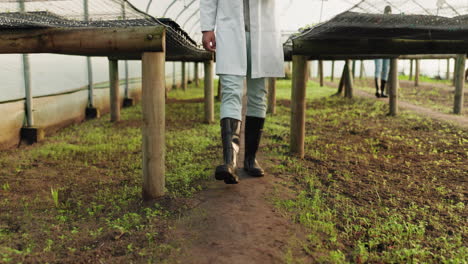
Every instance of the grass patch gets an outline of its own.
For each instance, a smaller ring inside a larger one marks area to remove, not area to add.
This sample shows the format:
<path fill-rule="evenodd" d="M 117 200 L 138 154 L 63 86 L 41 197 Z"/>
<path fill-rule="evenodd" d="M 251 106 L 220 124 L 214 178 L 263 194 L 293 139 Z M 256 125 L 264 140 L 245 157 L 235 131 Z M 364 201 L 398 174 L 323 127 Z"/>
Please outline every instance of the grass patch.
<path fill-rule="evenodd" d="M 468 140 L 466 132 L 456 127 L 433 121 L 405 112 L 397 117 L 387 117 L 386 103 L 365 99 L 346 100 L 342 98 L 328 97 L 308 101 L 307 114 L 305 159 L 301 160 L 289 155 L 289 126 L 289 108 L 279 105 L 277 116 L 271 118 L 267 124 L 264 148 L 271 166 L 270 173 L 283 179 L 284 184 L 289 186 L 296 196 L 291 199 L 277 197 L 276 205 L 283 210 L 290 213 L 294 221 L 306 227 L 308 231 L 307 242 L 302 246 L 317 263 L 464 263 L 467 258 L 465 212 L 466 199 L 463 194 L 463 178 L 466 178 L 467 160 L 466 144 Z"/>

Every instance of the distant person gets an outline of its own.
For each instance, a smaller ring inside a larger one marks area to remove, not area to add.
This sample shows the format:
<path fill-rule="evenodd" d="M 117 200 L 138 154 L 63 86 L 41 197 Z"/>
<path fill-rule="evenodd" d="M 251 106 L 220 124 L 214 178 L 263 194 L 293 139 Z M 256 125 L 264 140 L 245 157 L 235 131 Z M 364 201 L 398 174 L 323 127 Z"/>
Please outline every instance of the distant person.
<path fill-rule="evenodd" d="M 256 157 L 265 121 L 267 105 L 266 100 L 267 90 L 265 86 L 265 77 L 284 77 L 284 61 L 283 48 L 277 23 L 275 10 L 276 0 L 200 0 L 200 13 L 201 29 L 203 33 L 203 45 L 205 49 L 212 52 L 216 51 L 216 72 L 220 77 L 222 99 L 220 117 L 224 164 L 217 166 L 214 177 L 218 180 L 223 180 L 227 184 L 237 184 L 239 179 L 236 173 L 237 162 L 236 161 L 240 143 L 240 131 L 242 116 L 242 101 L 245 79 L 247 79 L 247 102 L 245 132 L 245 146 L 244 169 L 250 176 L 259 177 L 264 176 L 264 171 L 257 162 Z"/>
<path fill-rule="evenodd" d="M 377 98 L 385 98 L 389 97 L 385 94 L 385 89 L 387 82 L 389 74 L 390 64 L 390 59 L 375 59 L 375 82 L 376 92 L 375 94 Z M 391 14 L 392 12 L 391 6 L 386 6 L 384 10 L 384 14 Z M 379 84 L 379 80 L 380 82 L 380 87 Z"/>

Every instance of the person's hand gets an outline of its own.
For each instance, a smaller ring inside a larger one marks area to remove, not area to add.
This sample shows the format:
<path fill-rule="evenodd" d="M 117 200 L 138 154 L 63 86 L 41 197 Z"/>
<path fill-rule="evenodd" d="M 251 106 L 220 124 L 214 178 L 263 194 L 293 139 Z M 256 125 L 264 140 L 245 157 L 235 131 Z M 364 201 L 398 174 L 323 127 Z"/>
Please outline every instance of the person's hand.
<path fill-rule="evenodd" d="M 216 48 L 216 40 L 214 31 L 204 31 L 202 41 L 204 49 L 211 52 L 215 52 Z"/>

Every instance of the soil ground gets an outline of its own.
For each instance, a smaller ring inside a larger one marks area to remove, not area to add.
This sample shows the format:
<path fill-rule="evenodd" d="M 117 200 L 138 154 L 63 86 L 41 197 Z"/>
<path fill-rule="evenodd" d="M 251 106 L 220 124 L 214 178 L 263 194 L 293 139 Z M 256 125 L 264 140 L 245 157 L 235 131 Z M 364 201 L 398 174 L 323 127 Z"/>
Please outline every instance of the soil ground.
<path fill-rule="evenodd" d="M 308 90 L 305 159 L 299 159 L 289 153 L 290 81 L 278 81 L 278 114 L 268 118 L 262 143 L 260 161 L 267 170 L 265 178 L 251 178 L 243 175 L 239 185 L 226 185 L 213 179 L 213 168 L 221 161 L 218 124 L 201 124 L 203 105 L 198 99 L 204 94 L 201 88 L 172 92 L 167 107 L 167 197 L 151 203 L 141 202 L 141 114 L 139 106 L 123 110 L 121 123 L 110 124 L 105 117 L 67 128 L 37 145 L 0 152 L 0 262 L 9 263 L 253 263 L 463 263 L 468 258 L 466 218 L 468 131 L 464 128 L 404 111 L 397 117 L 386 117 L 387 105 L 383 101 L 365 98 L 346 99 L 329 96 L 336 91 L 335 87 L 320 87 L 311 82 Z"/>

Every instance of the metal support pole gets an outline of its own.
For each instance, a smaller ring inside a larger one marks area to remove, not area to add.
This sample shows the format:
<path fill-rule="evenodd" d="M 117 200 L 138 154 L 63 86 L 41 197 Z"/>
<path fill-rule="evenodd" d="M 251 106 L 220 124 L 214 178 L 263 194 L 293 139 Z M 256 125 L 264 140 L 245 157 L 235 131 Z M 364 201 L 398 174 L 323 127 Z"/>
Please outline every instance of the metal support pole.
<path fill-rule="evenodd" d="M 22 56 L 23 70 L 24 81 L 25 95 L 25 108 L 27 123 L 27 127 L 31 127 L 34 126 L 34 120 L 32 110 L 33 112 L 33 102 L 31 86 L 30 69 L 29 59 L 29 55 L 27 54 L 23 54 Z M 24 0 L 20 0 L 19 4 L 19 8 L 21 12 L 25 12 L 25 5 Z"/>
<path fill-rule="evenodd" d="M 87 57 L 86 60 L 87 67 L 88 87 L 88 107 L 93 109 L 94 105 L 94 86 L 93 75 L 92 62 L 91 57 Z M 89 21 L 89 9 L 88 0 L 84 0 L 83 2 L 84 6 L 84 19 L 86 22 Z"/>

